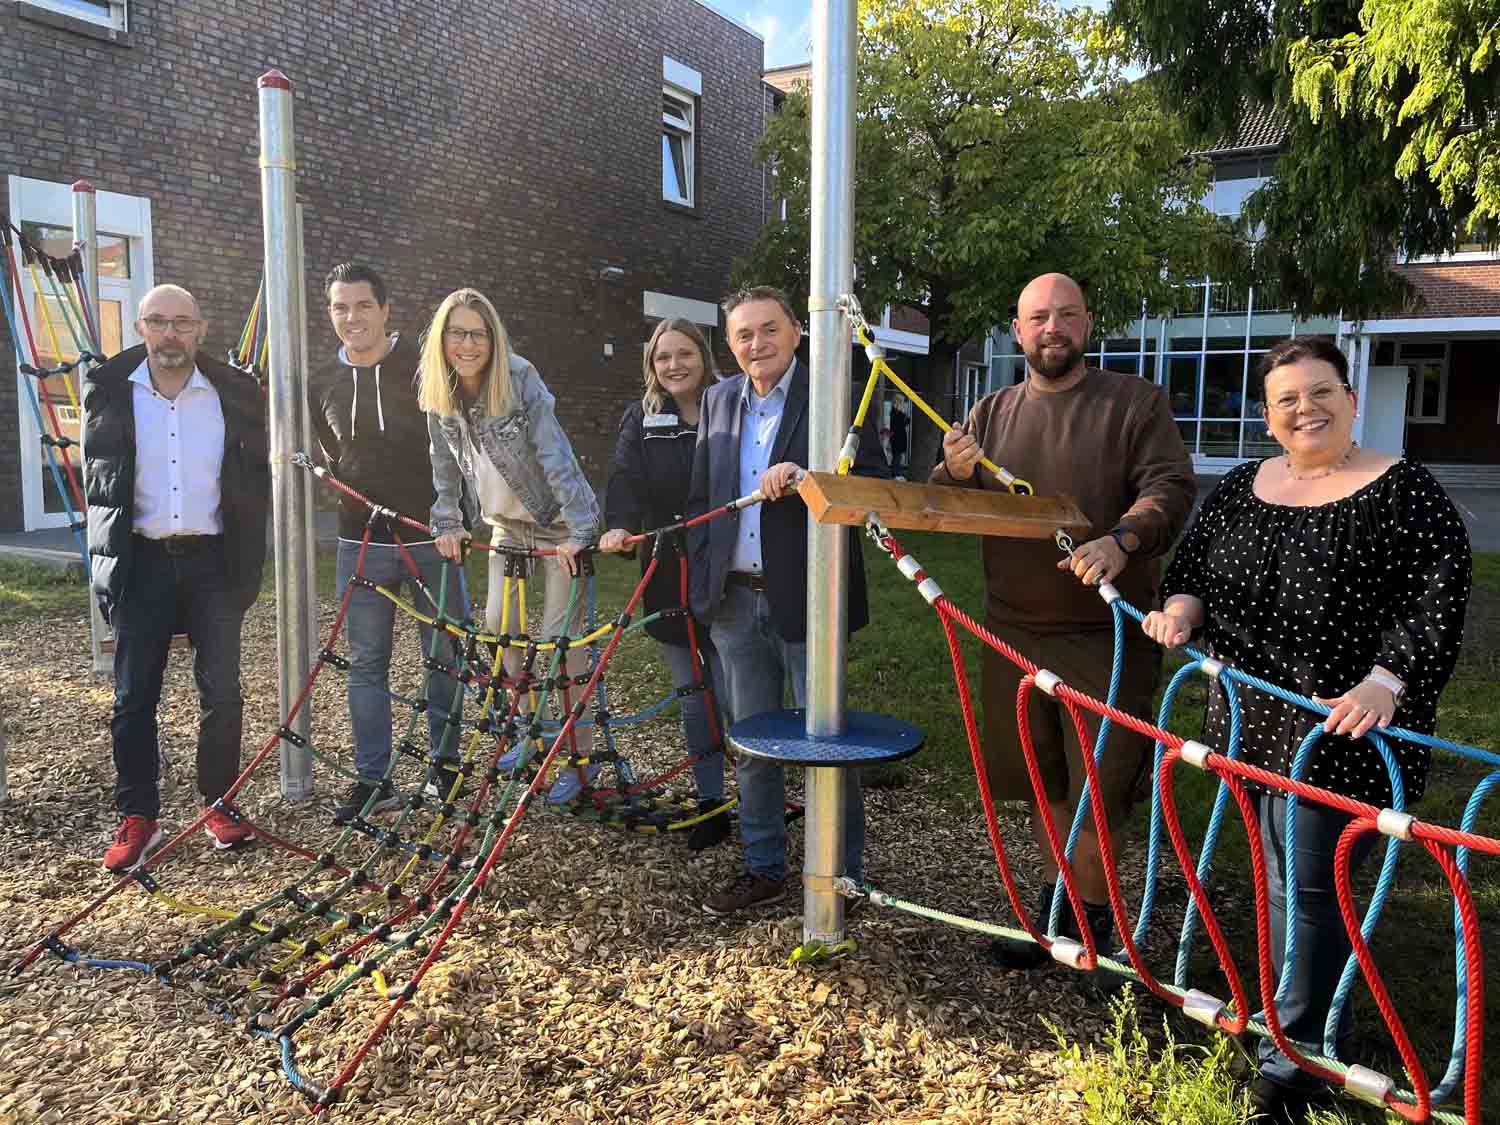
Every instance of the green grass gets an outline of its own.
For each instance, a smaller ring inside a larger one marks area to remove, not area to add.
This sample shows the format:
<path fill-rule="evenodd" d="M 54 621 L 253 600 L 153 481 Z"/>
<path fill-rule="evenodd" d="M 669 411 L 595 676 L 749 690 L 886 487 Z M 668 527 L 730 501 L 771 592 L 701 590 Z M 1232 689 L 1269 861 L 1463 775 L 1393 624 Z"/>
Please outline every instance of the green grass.
<path fill-rule="evenodd" d="M 12 626 L 28 620 L 42 620 L 57 616 L 75 617 L 88 611 L 87 588 L 80 563 L 76 562 L 65 567 L 32 563 L 8 558 L 0 558 L 0 626 Z"/>

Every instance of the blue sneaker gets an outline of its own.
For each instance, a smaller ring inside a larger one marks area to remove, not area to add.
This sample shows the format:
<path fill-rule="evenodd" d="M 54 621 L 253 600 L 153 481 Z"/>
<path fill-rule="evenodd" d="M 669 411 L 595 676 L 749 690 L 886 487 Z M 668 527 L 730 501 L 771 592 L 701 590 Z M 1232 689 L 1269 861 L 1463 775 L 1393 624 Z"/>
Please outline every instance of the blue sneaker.
<path fill-rule="evenodd" d="M 544 800 L 551 805 L 566 805 L 576 800 L 582 792 L 583 784 L 580 780 L 578 768 L 569 768 L 564 770 L 548 792 Z M 592 786 L 602 767 L 600 763 L 584 767 L 588 784 Z"/>

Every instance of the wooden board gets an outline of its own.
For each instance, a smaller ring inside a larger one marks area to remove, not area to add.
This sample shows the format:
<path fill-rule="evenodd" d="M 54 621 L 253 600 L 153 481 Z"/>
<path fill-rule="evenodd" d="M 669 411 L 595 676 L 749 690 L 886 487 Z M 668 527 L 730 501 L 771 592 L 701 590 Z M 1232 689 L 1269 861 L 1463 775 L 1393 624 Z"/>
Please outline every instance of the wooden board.
<path fill-rule="evenodd" d="M 1021 496 L 995 490 L 928 485 L 850 475 L 810 472 L 802 479 L 798 491 L 816 522 L 864 527 L 867 514 L 874 511 L 888 528 L 946 532 L 1029 539 L 1050 539 L 1059 527 L 1076 538 L 1089 532 L 1091 524 L 1070 497 Z"/>

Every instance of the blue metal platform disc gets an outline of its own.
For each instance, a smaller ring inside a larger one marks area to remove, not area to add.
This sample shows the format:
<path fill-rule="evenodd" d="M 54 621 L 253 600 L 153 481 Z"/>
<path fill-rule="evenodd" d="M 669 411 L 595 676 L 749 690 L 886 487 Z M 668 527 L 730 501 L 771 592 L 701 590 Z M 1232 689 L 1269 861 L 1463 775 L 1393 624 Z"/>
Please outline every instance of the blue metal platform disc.
<path fill-rule="evenodd" d="M 857 766 L 901 759 L 914 754 L 923 744 L 924 734 L 918 727 L 876 712 L 852 710 L 845 713 L 845 733 L 837 736 L 810 737 L 805 728 L 805 709 L 798 708 L 761 713 L 734 724 L 729 733 L 729 744 L 735 751 L 753 757 L 795 765 L 822 767 Z"/>

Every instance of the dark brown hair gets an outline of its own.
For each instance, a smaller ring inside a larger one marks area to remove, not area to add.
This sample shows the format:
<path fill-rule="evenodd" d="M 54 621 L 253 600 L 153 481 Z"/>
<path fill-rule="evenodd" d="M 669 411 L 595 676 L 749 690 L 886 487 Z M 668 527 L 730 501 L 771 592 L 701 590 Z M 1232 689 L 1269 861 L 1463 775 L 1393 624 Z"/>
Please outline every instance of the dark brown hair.
<path fill-rule="evenodd" d="M 1265 402 L 1265 381 L 1268 375 L 1278 368 L 1307 360 L 1323 361 L 1333 367 L 1341 382 L 1346 388 L 1350 387 L 1347 358 L 1332 338 L 1325 336 L 1299 336 L 1278 341 L 1261 359 L 1259 369 L 1261 400 Z"/>

